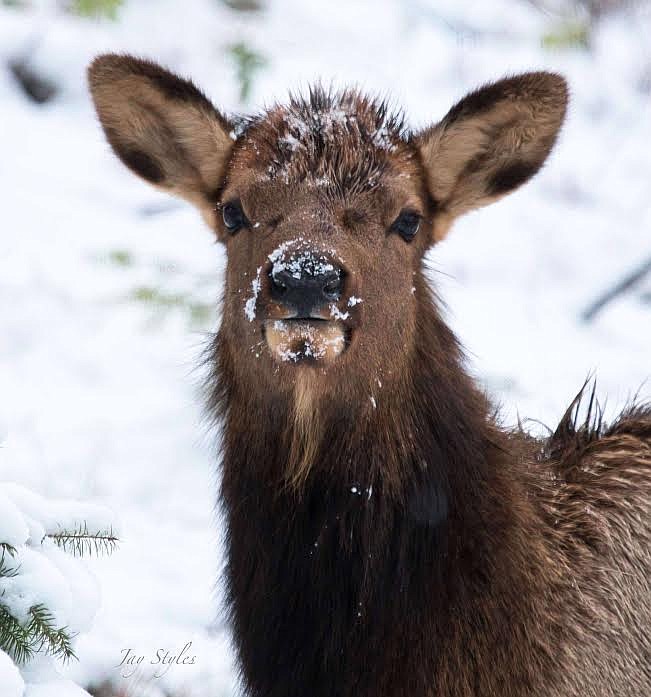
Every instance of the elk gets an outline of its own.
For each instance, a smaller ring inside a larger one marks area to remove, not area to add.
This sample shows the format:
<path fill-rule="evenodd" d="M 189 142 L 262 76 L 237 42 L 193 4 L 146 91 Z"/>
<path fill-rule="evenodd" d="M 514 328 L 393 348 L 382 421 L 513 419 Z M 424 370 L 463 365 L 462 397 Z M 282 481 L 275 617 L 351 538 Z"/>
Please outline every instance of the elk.
<path fill-rule="evenodd" d="M 514 191 L 540 169 L 554 144 L 566 112 L 567 90 L 563 77 L 547 72 L 526 73 L 489 84 L 462 98 L 439 123 L 419 132 L 408 131 L 400 114 L 356 90 L 313 89 L 251 117 L 230 118 L 219 112 L 195 85 L 151 62 L 128 56 L 103 55 L 89 66 L 89 86 L 104 132 L 115 153 L 137 176 L 196 205 L 227 252 L 222 323 L 210 347 L 209 413 L 221 423 L 221 498 L 225 514 L 227 553 L 225 575 L 230 623 L 245 693 L 253 697 L 634 697 L 651 694 L 651 406 L 631 405 L 609 426 L 604 424 L 593 395 L 578 394 L 553 434 L 543 440 L 502 425 L 490 400 L 470 376 L 460 344 L 446 324 L 422 267 L 426 251 L 444 238 L 456 217 Z"/>

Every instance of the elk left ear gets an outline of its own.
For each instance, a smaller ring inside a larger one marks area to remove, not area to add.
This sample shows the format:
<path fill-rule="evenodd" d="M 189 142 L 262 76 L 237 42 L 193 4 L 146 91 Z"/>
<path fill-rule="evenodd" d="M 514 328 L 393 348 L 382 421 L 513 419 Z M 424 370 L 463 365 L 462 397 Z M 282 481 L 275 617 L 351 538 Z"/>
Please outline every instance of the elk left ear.
<path fill-rule="evenodd" d="M 434 234 L 439 240 L 443 237 L 453 219 L 466 212 L 492 202 L 514 190 L 531 178 L 540 168 L 552 149 L 565 116 L 568 98 L 567 84 L 561 76 L 545 72 L 533 72 L 505 79 L 485 86 L 471 93 L 458 102 L 438 124 L 417 135 L 415 141 L 420 151 L 430 191 L 441 213 L 442 223 Z"/>

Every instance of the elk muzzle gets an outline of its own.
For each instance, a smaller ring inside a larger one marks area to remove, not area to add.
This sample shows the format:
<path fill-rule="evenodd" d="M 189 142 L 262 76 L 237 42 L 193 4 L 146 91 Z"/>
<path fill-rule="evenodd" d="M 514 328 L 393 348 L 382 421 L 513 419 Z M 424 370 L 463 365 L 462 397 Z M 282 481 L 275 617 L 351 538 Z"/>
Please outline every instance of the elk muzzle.
<path fill-rule="evenodd" d="M 343 287 L 343 271 L 328 264 L 329 269 L 322 273 L 316 274 L 306 273 L 304 269 L 297 271 L 284 270 L 274 273 L 274 268 L 270 273 L 270 286 L 272 299 L 292 312 L 294 317 L 298 319 L 316 318 L 323 319 L 321 312 L 324 307 L 331 303 L 336 303 L 341 298 Z"/>
<path fill-rule="evenodd" d="M 266 341 L 273 357 L 279 361 L 296 363 L 300 361 L 332 361 L 343 352 L 346 346 L 347 331 L 343 322 L 348 316 L 348 312 L 343 312 L 336 306 L 343 296 L 346 279 L 346 274 L 342 266 L 334 261 L 333 253 L 319 252 L 292 241 L 282 245 L 269 256 L 269 291 L 272 302 L 282 313 L 282 318 L 268 319 L 264 324 Z"/>

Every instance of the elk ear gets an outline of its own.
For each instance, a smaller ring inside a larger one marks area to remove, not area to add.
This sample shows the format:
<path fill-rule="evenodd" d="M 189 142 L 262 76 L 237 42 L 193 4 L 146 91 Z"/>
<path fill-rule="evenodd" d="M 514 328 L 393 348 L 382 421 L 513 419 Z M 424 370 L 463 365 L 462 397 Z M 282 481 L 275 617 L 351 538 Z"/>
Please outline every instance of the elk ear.
<path fill-rule="evenodd" d="M 117 156 L 135 173 L 150 183 L 188 200 L 198 206 L 212 224 L 214 194 L 222 182 L 233 143 L 229 135 L 230 125 L 205 96 L 192 82 L 181 78 L 152 62 L 125 55 L 108 54 L 97 57 L 88 69 L 88 80 L 95 107 L 107 138 Z"/>
<path fill-rule="evenodd" d="M 454 218 L 468 211 L 492 202 L 523 184 L 538 171 L 551 151 L 564 118 L 568 99 L 567 84 L 560 75 L 544 72 L 532 72 L 509 78 L 485 86 L 471 93 L 458 102 L 438 124 L 417 135 L 415 141 L 420 151 L 430 191 L 441 214 L 441 223 L 435 231 L 436 239 L 442 239 Z"/>

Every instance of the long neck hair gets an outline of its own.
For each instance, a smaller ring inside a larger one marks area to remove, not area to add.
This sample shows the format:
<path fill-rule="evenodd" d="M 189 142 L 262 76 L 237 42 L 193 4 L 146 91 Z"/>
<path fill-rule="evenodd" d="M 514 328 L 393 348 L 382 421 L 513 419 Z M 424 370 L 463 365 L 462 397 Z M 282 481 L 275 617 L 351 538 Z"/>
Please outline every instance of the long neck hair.
<path fill-rule="evenodd" d="M 353 402 L 323 404 L 318 408 L 321 432 L 308 473 L 297 488 L 286 480 L 287 456 L 293 441 L 294 405 L 287 395 L 267 394 L 246 383 L 235 362 L 237 353 L 220 334 L 212 347 L 214 365 L 209 407 L 221 417 L 223 466 L 221 496 L 225 511 L 228 555 L 225 580 L 234 634 L 246 682 L 256 695 L 295 695 L 372 694 L 379 686 L 404 685 L 405 676 L 378 675 L 387 650 L 404 654 L 405 671 L 420 653 L 406 651 L 407 646 L 424 646 L 431 670 L 446 672 L 445 654 L 452 649 L 451 630 L 458 642 L 474 640 L 460 620 L 459 608 L 476 613 L 476 622 L 500 624 L 505 618 L 487 617 L 478 597 L 508 598 L 514 616 L 535 616 L 513 574 L 535 578 L 536 554 L 525 542 L 519 545 L 521 484 L 512 475 L 513 455 L 508 452 L 506 435 L 496 425 L 489 403 L 464 370 L 462 351 L 422 286 L 416 340 L 400 379 L 370 413 Z M 359 668 L 367 664 L 376 672 L 365 689 Z M 422 666 L 413 665 L 413 681 L 425 674 Z"/>

